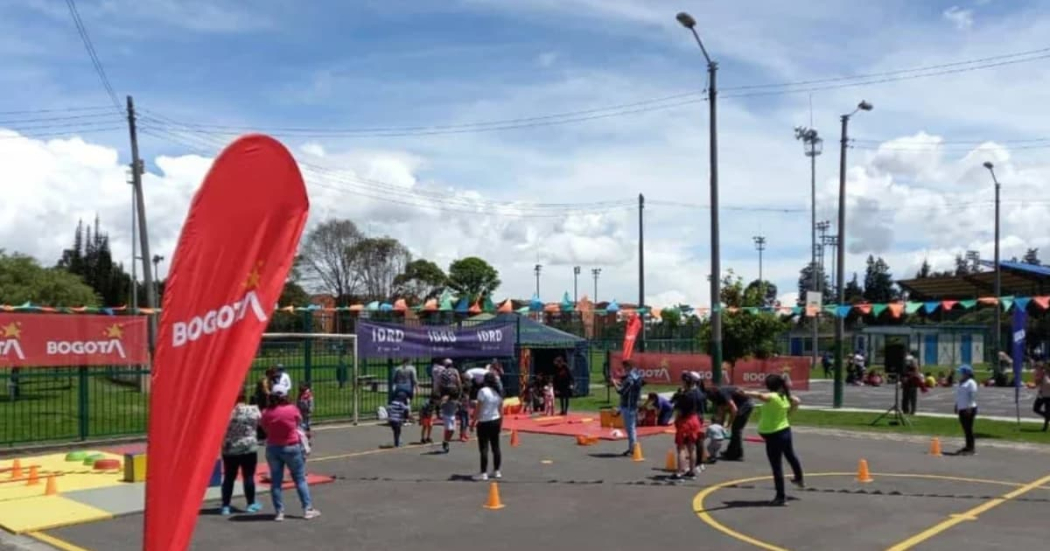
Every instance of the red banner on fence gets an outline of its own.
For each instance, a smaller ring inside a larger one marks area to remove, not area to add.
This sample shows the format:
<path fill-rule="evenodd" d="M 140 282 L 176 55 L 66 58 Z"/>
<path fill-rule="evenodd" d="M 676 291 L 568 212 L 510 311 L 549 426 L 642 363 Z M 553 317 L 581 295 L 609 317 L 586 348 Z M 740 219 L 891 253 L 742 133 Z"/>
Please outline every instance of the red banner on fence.
<path fill-rule="evenodd" d="M 630 318 L 626 326 L 622 350 L 622 355 L 623 359 L 631 359 L 635 344 L 642 327 L 641 317 L 637 314 L 633 314 Z"/>
<path fill-rule="evenodd" d="M 256 135 L 239 138 L 218 156 L 193 200 L 177 246 L 166 285 L 152 380 L 148 441 L 149 468 L 147 473 L 144 551 L 180 551 L 188 548 L 209 478 L 220 450 L 230 413 L 290 269 L 308 211 L 308 198 L 298 166 L 285 147 L 270 137 Z"/>
<path fill-rule="evenodd" d="M 137 316 L 112 316 L 45 314 L 20 314 L 0 313 L 0 367 L 40 367 L 102 365 L 133 365 L 149 363 L 147 341 L 146 317 Z"/>
<path fill-rule="evenodd" d="M 773 373 L 780 373 L 790 378 L 793 389 L 808 390 L 811 359 L 804 357 L 782 357 L 766 359 L 751 359 L 739 360 L 731 367 L 726 368 L 723 377 L 724 383 L 745 387 L 763 387 L 766 375 Z M 641 352 L 635 352 L 630 358 L 633 364 L 642 371 L 645 382 L 649 384 L 677 385 L 681 380 L 682 373 L 688 371 L 698 371 L 705 383 L 710 384 L 713 378 L 711 356 L 703 354 Z M 622 366 L 623 356 L 622 352 L 613 352 L 610 356 L 612 378 L 619 379 L 624 375 Z"/>

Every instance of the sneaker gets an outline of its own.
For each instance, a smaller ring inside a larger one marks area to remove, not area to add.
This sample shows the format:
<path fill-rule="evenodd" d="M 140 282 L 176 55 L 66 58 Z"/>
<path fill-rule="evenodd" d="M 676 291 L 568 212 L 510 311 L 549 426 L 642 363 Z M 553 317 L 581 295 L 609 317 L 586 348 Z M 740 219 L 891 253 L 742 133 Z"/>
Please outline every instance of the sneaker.
<path fill-rule="evenodd" d="M 223 506 L 220 511 L 220 515 L 223 516 L 230 516 L 231 514 L 231 510 L 229 506 Z"/>
<path fill-rule="evenodd" d="M 806 487 L 804 481 L 800 479 L 793 479 L 792 478 L 791 483 L 799 489 L 805 489 Z"/>
<path fill-rule="evenodd" d="M 450 449 L 449 447 L 449 443 L 446 441 L 447 442 L 442 442 L 442 449 L 444 453 L 449 453 Z"/>
<path fill-rule="evenodd" d="M 273 520 L 276 522 L 281 522 L 285 520 L 285 516 L 283 511 L 278 511 L 275 515 Z"/>
<path fill-rule="evenodd" d="M 493 478 L 498 479 L 502 479 L 502 476 L 501 471 L 497 470 L 493 472 Z"/>
<path fill-rule="evenodd" d="M 632 450 L 629 450 L 624 452 L 620 455 L 623 457 L 630 457 L 632 454 Z"/>
<path fill-rule="evenodd" d="M 699 463 L 701 464 L 698 464 L 696 469 L 698 473 L 702 473 L 704 472 L 706 468 L 703 463 Z"/>
<path fill-rule="evenodd" d="M 310 520 L 321 516 L 321 512 L 316 509 L 311 507 L 304 512 L 303 518 L 306 520 Z"/>
<path fill-rule="evenodd" d="M 692 480 L 696 478 L 697 474 L 695 468 L 694 470 L 690 470 L 686 472 L 683 476 L 687 479 Z"/>
<path fill-rule="evenodd" d="M 258 503 L 254 503 L 250 505 L 246 508 L 246 512 L 251 513 L 257 513 L 261 511 L 262 509 L 262 505 Z"/>
<path fill-rule="evenodd" d="M 681 480 L 683 479 L 685 475 L 681 472 L 677 472 L 669 477 L 673 480 L 677 480 L 675 481 Z"/>
<path fill-rule="evenodd" d="M 487 473 L 481 473 L 472 477 L 472 480 L 477 481 L 487 481 L 489 478 Z"/>
<path fill-rule="evenodd" d="M 787 506 L 787 501 L 783 498 L 776 498 L 770 502 L 768 506 L 775 507 L 783 507 Z"/>

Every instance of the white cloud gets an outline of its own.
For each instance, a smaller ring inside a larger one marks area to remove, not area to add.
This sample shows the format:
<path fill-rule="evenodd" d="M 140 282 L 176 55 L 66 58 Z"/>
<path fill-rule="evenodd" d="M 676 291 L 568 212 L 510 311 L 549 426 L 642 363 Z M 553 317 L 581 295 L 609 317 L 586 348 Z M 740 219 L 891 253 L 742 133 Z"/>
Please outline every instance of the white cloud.
<path fill-rule="evenodd" d="M 943 17 L 950 22 L 959 30 L 968 30 L 974 25 L 974 13 L 972 9 L 966 9 L 956 6 L 952 6 L 943 12 Z"/>
<path fill-rule="evenodd" d="M 551 67 L 557 60 L 559 56 L 557 52 L 545 52 L 537 56 L 536 61 L 537 65 L 544 68 Z"/>

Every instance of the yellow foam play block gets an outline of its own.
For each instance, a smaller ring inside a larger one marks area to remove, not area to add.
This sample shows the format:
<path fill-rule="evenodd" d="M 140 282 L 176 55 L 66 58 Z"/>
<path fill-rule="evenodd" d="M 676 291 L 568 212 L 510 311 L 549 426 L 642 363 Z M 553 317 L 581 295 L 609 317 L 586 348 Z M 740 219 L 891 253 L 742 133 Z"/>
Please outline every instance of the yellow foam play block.
<path fill-rule="evenodd" d="M 147 458 L 146 454 L 125 454 L 124 463 L 124 473 L 123 482 L 144 482 L 146 478 Z"/>
<path fill-rule="evenodd" d="M 54 475 L 58 493 L 60 494 L 71 491 L 100 488 L 119 485 L 122 479 L 122 470 L 98 471 L 79 462 L 65 462 L 65 454 L 52 454 L 48 455 L 20 457 L 24 477 L 18 481 L 0 477 L 0 502 L 38 497 L 44 494 L 48 475 Z M 37 466 L 39 481 L 37 485 L 29 486 L 27 477 L 30 466 Z M 103 453 L 100 458 L 121 460 L 121 456 L 113 454 Z"/>
<path fill-rule="evenodd" d="M 15 534 L 56 528 L 70 525 L 109 519 L 114 516 L 108 512 L 58 496 L 43 496 L 39 497 L 0 502 L 0 527 Z"/>

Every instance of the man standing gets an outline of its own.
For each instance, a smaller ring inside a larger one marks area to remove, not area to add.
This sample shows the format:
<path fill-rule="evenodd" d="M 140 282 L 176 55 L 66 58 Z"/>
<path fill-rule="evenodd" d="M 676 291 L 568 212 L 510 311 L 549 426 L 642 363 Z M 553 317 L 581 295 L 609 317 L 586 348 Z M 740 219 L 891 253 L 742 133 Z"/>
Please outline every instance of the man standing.
<path fill-rule="evenodd" d="M 637 442 L 637 417 L 641 390 L 644 383 L 641 373 L 629 360 L 624 360 L 623 367 L 627 373 L 622 380 L 614 383 L 620 396 L 620 412 L 623 418 L 625 430 L 628 437 L 628 450 L 621 455 L 626 457 L 631 455 Z"/>
<path fill-rule="evenodd" d="M 393 377 L 393 389 L 395 394 L 400 391 L 405 393 L 410 401 L 414 396 L 418 385 L 417 374 L 415 368 L 406 357 L 394 372 Z"/>
<path fill-rule="evenodd" d="M 750 397 L 737 387 L 727 385 L 707 389 L 707 397 L 716 408 L 715 421 L 722 421 L 722 427 L 731 426 L 730 443 L 720 459 L 731 461 L 743 461 L 743 450 L 742 441 L 743 433 L 753 409 L 753 403 Z"/>
<path fill-rule="evenodd" d="M 902 412 L 906 414 L 912 415 L 916 414 L 918 393 L 920 386 L 924 384 L 919 371 L 919 367 L 917 358 L 914 352 L 909 351 L 905 359 L 904 370 L 900 377 L 902 393 Z"/>

